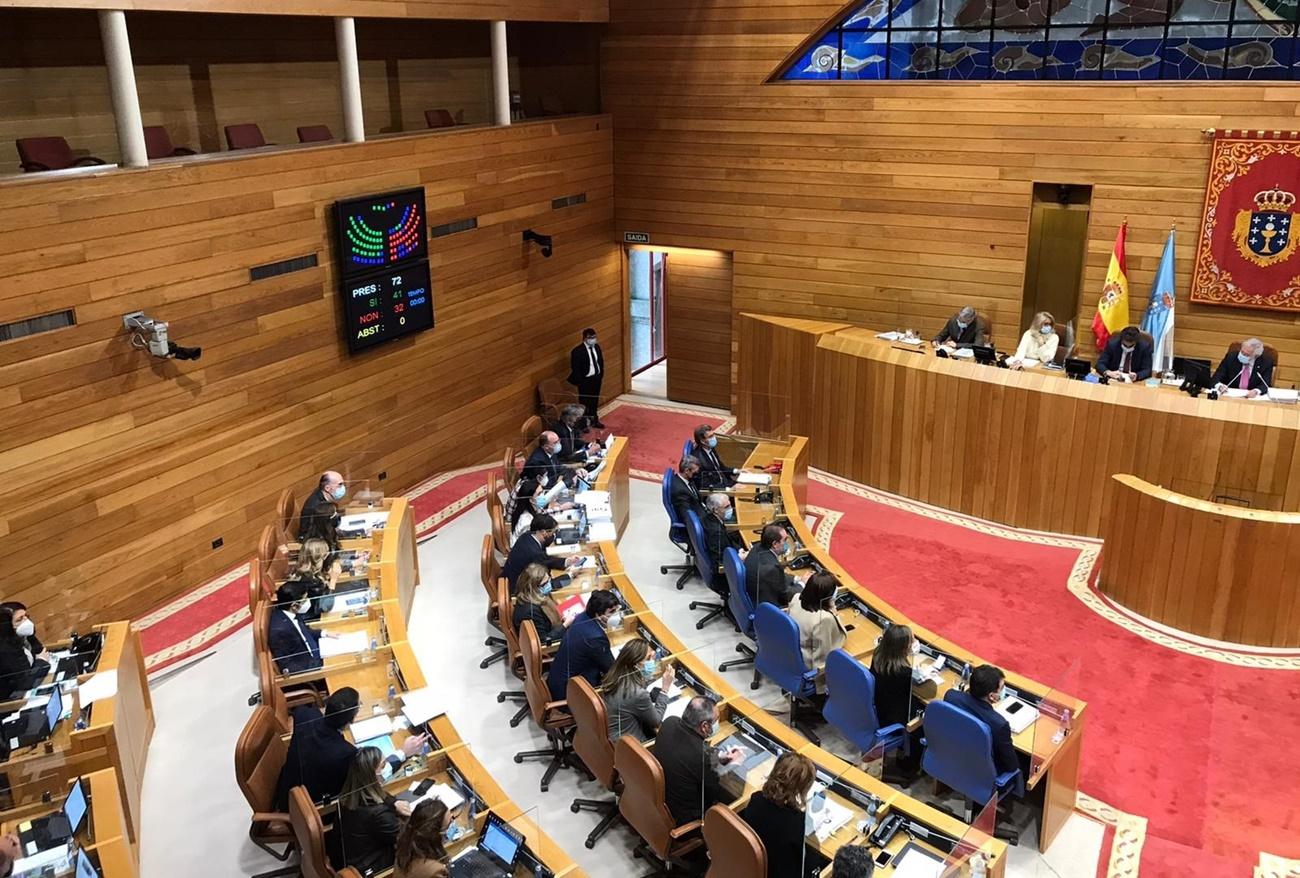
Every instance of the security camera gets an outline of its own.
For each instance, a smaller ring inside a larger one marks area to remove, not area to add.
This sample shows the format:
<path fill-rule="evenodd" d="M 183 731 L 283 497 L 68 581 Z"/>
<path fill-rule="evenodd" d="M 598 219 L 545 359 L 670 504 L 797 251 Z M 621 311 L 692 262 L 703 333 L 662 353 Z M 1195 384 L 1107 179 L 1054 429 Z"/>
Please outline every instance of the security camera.
<path fill-rule="evenodd" d="M 530 229 L 525 229 L 522 234 L 524 242 L 532 242 L 539 245 L 541 253 L 544 258 L 549 258 L 553 253 L 552 236 L 543 234 Z"/>
<path fill-rule="evenodd" d="M 169 324 L 149 318 L 141 311 L 124 315 L 123 320 L 125 328 L 131 333 L 131 345 L 140 350 L 147 349 L 152 356 L 165 359 L 196 360 L 200 358 L 202 353 L 201 347 L 190 347 L 180 346 L 168 338 Z"/>

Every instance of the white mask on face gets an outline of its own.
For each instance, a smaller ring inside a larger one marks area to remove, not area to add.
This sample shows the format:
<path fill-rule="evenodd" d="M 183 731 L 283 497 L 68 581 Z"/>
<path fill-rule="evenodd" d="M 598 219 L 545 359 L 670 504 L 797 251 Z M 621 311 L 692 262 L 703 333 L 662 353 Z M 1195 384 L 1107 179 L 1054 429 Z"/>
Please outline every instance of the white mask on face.
<path fill-rule="evenodd" d="M 15 630 L 18 635 L 22 637 L 32 637 L 35 632 L 35 628 L 34 624 L 30 618 L 25 618 L 22 622 L 17 625 Z"/>

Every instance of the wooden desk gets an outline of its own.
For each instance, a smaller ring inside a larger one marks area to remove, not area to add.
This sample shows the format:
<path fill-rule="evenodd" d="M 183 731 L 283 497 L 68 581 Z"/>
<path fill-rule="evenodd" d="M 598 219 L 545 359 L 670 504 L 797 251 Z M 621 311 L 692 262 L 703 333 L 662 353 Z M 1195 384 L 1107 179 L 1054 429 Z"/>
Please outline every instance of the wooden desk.
<path fill-rule="evenodd" d="M 138 878 L 139 872 L 136 846 L 129 837 L 127 814 L 121 794 L 122 786 L 116 772 L 110 767 L 82 775 L 88 793 L 87 826 L 77 835 L 82 847 L 92 852 L 99 865 L 102 878 Z M 61 810 L 68 791 L 66 785 L 56 802 L 28 806 L 0 814 L 0 833 L 18 832 L 21 824 Z"/>
<path fill-rule="evenodd" d="M 1101 591 L 1121 604 L 1146 617 L 1184 631 L 1214 639 L 1272 647 L 1300 647 L 1300 603 L 1294 583 L 1300 570 L 1300 514 L 1250 510 L 1184 496 L 1129 474 L 1112 476 L 1113 488 L 1101 531 L 1105 542 L 1099 585 Z"/>
<path fill-rule="evenodd" d="M 627 451 L 628 440 L 624 437 L 616 437 L 607 452 L 605 465 L 593 485 L 593 489 L 609 492 L 611 510 L 617 534 L 620 539 L 628 523 L 630 506 L 629 477 L 630 456 Z"/>
<path fill-rule="evenodd" d="M 1066 380 L 1043 370 L 1009 371 L 889 345 L 867 330 L 799 319 L 740 315 L 738 430 L 759 432 L 765 425 L 757 415 L 766 396 L 793 398 L 792 432 L 810 437 L 813 466 L 916 500 L 1013 526 L 1098 537 L 1115 485 L 1110 476 L 1121 471 L 1200 499 L 1239 498 L 1256 509 L 1300 512 L 1300 406 L 1232 399 L 1212 401 L 1146 385 L 1098 385 Z M 771 352 L 788 348 L 814 352 L 782 363 Z"/>
<path fill-rule="evenodd" d="M 46 742 L 14 752 L 0 767 L 11 788 L 10 804 L 15 807 L 38 802 L 43 795 L 62 796 L 73 779 L 107 768 L 113 769 L 115 781 L 120 785 L 120 799 L 124 804 L 128 839 L 137 844 L 141 807 L 140 801 L 147 751 L 154 728 L 153 710 L 138 632 L 132 630 L 129 622 L 122 621 L 93 626 L 103 634 L 103 643 L 95 674 L 116 674 L 117 694 L 91 704 L 85 729 L 73 728 L 81 706 L 76 689 L 63 697 L 73 699 L 72 713 Z M 94 675 L 90 674 L 78 678 L 81 684 Z"/>

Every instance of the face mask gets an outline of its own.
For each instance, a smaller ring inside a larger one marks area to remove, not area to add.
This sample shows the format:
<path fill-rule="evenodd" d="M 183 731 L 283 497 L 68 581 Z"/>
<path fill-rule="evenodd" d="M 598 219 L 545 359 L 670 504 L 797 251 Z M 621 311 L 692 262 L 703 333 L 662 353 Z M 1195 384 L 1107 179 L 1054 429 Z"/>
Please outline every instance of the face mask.
<path fill-rule="evenodd" d="M 730 521 L 734 519 L 735 515 L 735 511 L 733 507 L 727 507 L 724 517 L 725 521 Z"/>
<path fill-rule="evenodd" d="M 963 323 L 958 321 L 957 325 L 960 331 L 964 332 L 964 330 L 970 325 L 967 323 Z"/>
<path fill-rule="evenodd" d="M 1053 333 L 1053 327 L 1050 325 L 1045 325 L 1040 328 L 1040 332 L 1044 335 L 1049 335 Z"/>
<path fill-rule="evenodd" d="M 548 582 L 540 587 L 538 590 L 539 594 L 544 597 L 550 595 L 554 587 Z"/>
<path fill-rule="evenodd" d="M 911 655 L 919 655 L 921 648 L 919 641 L 914 640 L 911 645 L 910 649 Z"/>
<path fill-rule="evenodd" d="M 642 675 L 648 678 L 653 676 L 656 668 L 656 661 L 652 659 L 648 659 L 642 663 Z"/>
<path fill-rule="evenodd" d="M 341 484 L 333 490 L 332 495 L 333 499 L 337 500 L 341 499 L 345 496 L 346 490 L 345 485 Z"/>
<path fill-rule="evenodd" d="M 546 501 L 544 495 L 536 495 L 533 499 L 533 506 L 539 511 L 543 510 L 546 505 Z"/>
<path fill-rule="evenodd" d="M 27 618 L 22 621 L 15 629 L 17 634 L 22 637 L 32 637 L 35 632 L 35 626 L 31 619 Z"/>
<path fill-rule="evenodd" d="M 996 699 L 999 703 L 1004 700 L 1007 696 L 1007 690 L 1004 684 L 997 692 Z"/>
<path fill-rule="evenodd" d="M 393 771 L 393 766 L 386 759 L 382 764 L 380 775 L 381 781 L 387 781 L 392 777 Z"/>
<path fill-rule="evenodd" d="M 444 837 L 447 842 L 454 842 L 461 838 L 465 833 L 465 830 L 457 824 L 453 823 L 444 833 Z"/>
<path fill-rule="evenodd" d="M 1243 365 L 1248 365 L 1251 361 L 1252 358 L 1245 354 L 1239 352 L 1237 356 L 1239 362 Z"/>
<path fill-rule="evenodd" d="M 597 339 L 594 337 L 584 339 L 584 343 L 589 347 L 595 347 L 597 343 Z"/>
<path fill-rule="evenodd" d="M 544 488 L 548 486 L 549 480 L 549 474 L 542 474 L 539 480 L 539 484 Z"/>
<path fill-rule="evenodd" d="M 557 534 L 553 532 L 542 537 L 541 542 L 543 546 L 551 546 L 556 540 Z"/>
<path fill-rule="evenodd" d="M 707 444 L 709 448 L 715 448 L 717 444 L 717 440 L 716 436 L 712 436 L 707 440 Z"/>
<path fill-rule="evenodd" d="M 305 599 L 293 605 L 291 609 L 296 614 L 300 615 L 309 612 L 311 607 L 311 603 L 309 599 Z"/>
<path fill-rule="evenodd" d="M 622 625 L 623 619 L 623 615 L 621 611 L 616 611 L 606 618 L 605 625 L 606 629 L 614 629 Z"/>
<path fill-rule="evenodd" d="M 710 738 L 717 734 L 718 729 L 718 725 L 716 721 L 710 723 L 708 729 L 705 733 L 705 738 Z"/>
<path fill-rule="evenodd" d="M 561 450 L 561 446 L 558 442 L 547 447 L 548 453 L 552 455 L 557 454 Z"/>

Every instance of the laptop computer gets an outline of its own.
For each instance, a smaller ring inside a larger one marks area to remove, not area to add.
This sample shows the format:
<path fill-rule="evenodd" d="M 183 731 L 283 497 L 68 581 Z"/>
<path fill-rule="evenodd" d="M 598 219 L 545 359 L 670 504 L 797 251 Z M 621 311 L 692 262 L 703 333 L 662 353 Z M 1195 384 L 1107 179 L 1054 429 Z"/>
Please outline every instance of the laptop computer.
<path fill-rule="evenodd" d="M 47 850 L 66 843 L 82 828 L 87 810 L 87 799 L 83 778 L 78 778 L 72 786 L 61 810 L 53 814 L 32 820 L 29 827 L 20 831 L 19 836 L 24 851 L 29 855 L 38 851 Z"/>
<path fill-rule="evenodd" d="M 62 715 L 63 700 L 61 687 L 56 686 L 51 689 L 48 702 L 42 707 L 34 707 L 21 711 L 17 718 L 6 723 L 1 733 L 8 739 L 17 743 L 15 749 L 34 745 L 49 737 Z"/>
<path fill-rule="evenodd" d="M 449 865 L 450 878 L 510 878 L 514 873 L 524 841 L 523 835 L 509 825 L 494 813 L 488 812 L 484 829 L 477 846 L 452 861 Z"/>

